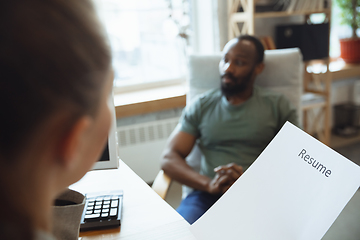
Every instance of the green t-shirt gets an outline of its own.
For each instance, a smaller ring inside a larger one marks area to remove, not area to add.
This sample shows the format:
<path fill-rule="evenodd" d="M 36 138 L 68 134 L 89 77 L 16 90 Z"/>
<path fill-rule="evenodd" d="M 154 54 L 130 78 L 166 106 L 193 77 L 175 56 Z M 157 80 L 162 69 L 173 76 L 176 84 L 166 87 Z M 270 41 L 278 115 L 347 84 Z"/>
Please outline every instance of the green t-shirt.
<path fill-rule="evenodd" d="M 202 154 L 200 173 L 211 178 L 215 177 L 214 168 L 219 166 L 234 162 L 246 169 L 250 166 L 281 128 L 286 120 L 298 126 L 298 118 L 296 110 L 284 96 L 255 86 L 252 97 L 240 105 L 233 105 L 228 102 L 219 89 L 206 92 L 193 101 L 184 110 L 180 122 L 180 130 L 189 133 L 197 138 L 197 142 Z"/>

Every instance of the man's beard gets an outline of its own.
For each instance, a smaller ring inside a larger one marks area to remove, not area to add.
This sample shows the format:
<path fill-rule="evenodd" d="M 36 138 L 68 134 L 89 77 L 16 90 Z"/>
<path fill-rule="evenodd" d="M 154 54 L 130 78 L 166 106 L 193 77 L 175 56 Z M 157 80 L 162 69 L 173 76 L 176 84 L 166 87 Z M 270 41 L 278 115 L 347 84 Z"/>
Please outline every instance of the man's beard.
<path fill-rule="evenodd" d="M 226 97 L 232 97 L 237 95 L 243 92 L 247 89 L 248 89 L 250 83 L 252 79 L 252 74 L 253 76 L 254 69 L 252 69 L 252 71 L 248 72 L 250 73 L 241 79 L 243 80 L 239 83 L 237 78 L 232 75 L 231 73 L 227 73 L 221 76 L 221 80 L 225 77 L 230 78 L 232 81 L 232 83 L 228 84 L 224 83 L 221 81 L 221 88 L 222 94 Z"/>

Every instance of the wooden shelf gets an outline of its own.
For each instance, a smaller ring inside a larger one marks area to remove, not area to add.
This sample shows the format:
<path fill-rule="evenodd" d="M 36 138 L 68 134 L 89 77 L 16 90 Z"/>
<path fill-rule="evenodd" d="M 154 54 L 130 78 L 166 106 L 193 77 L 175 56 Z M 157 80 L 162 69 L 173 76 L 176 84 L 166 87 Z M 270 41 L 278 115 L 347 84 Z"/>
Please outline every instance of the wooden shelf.
<path fill-rule="evenodd" d="M 340 59 L 341 60 L 332 61 L 329 66 L 333 81 L 354 77 L 360 77 L 360 64 L 347 64 L 343 61 Z"/>
<path fill-rule="evenodd" d="M 279 17 L 296 16 L 303 15 L 307 15 L 321 13 L 329 14 L 330 12 L 330 10 L 329 9 L 326 9 L 322 10 L 315 11 L 311 10 L 295 11 L 289 12 L 285 11 L 277 12 L 271 12 L 257 13 L 256 12 L 254 16 L 257 18 L 264 18 Z"/>
<path fill-rule="evenodd" d="M 268 12 L 254 13 L 254 18 L 265 18 L 282 17 L 295 16 L 304 15 L 308 15 L 312 14 L 321 13 L 330 14 L 330 10 L 329 9 L 325 9 L 323 10 L 314 11 L 312 10 L 294 11 L 290 12 L 286 11 Z M 247 20 L 249 16 L 249 13 L 245 12 L 238 12 L 232 14 L 231 18 L 233 21 L 240 22 Z"/>

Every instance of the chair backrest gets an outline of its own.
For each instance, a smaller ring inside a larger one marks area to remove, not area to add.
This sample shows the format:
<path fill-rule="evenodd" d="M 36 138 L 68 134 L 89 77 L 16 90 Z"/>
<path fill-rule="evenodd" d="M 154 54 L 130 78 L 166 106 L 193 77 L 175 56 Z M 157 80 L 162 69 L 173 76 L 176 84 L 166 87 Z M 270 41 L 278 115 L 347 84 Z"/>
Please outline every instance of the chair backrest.
<path fill-rule="evenodd" d="M 297 109 L 300 123 L 301 125 L 301 98 L 303 86 L 303 70 L 304 70 L 301 53 L 298 48 L 291 48 L 293 49 L 270 50 L 266 50 L 264 58 L 265 68 L 263 72 L 257 77 L 255 84 L 269 89 L 284 94 Z M 220 82 L 219 63 L 222 57 L 220 53 L 216 55 L 193 55 L 189 57 L 189 67 L 188 84 L 189 90 L 187 96 L 187 104 L 197 95 L 212 89 L 220 87 Z M 199 171 L 201 153 L 196 145 L 187 158 L 187 163 L 196 170 Z M 191 189 L 185 187 L 183 190 L 183 197 L 186 196 Z"/>

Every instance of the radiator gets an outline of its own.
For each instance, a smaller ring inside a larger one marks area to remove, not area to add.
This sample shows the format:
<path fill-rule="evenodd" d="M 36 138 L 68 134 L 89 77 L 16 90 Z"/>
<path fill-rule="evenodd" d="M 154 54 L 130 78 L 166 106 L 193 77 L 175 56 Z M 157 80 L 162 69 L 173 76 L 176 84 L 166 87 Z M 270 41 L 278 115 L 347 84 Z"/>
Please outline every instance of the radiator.
<path fill-rule="evenodd" d="M 137 174 L 146 182 L 149 183 L 153 182 L 160 169 L 160 162 L 162 151 L 163 151 L 168 138 L 178 123 L 179 118 L 169 118 L 171 119 L 160 120 L 156 121 L 117 127 L 119 151 L 119 157 Z"/>

